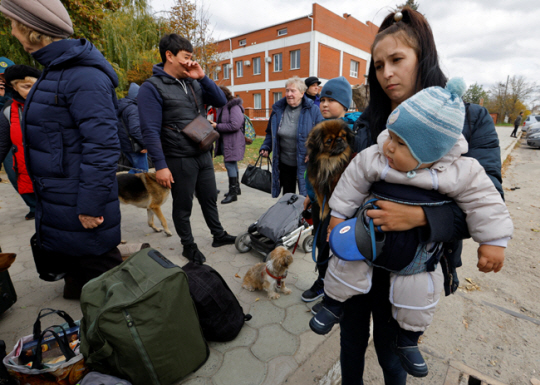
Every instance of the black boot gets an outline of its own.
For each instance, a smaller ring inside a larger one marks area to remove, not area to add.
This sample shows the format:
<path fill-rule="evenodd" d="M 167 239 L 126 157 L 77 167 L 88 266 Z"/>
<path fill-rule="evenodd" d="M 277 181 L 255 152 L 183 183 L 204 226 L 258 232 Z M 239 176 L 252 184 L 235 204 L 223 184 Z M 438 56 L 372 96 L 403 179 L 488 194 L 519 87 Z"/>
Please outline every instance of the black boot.
<path fill-rule="evenodd" d="M 230 177 L 229 180 L 229 191 L 226 196 L 221 202 L 223 204 L 227 204 L 232 202 L 237 201 L 237 194 L 236 189 L 237 181 L 237 177 Z"/>
<path fill-rule="evenodd" d="M 239 184 L 238 179 L 237 177 L 236 189 L 236 193 L 237 195 L 241 195 L 240 182 Z"/>

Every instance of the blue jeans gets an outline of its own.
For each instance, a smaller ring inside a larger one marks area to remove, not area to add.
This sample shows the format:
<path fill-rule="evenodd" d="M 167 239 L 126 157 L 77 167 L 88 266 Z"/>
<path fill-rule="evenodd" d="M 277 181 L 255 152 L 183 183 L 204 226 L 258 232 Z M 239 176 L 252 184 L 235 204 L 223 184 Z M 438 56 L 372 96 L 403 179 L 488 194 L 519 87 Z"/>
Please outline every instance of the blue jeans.
<path fill-rule="evenodd" d="M 129 160 L 132 165 L 132 167 L 136 169 L 141 169 L 139 170 L 130 169 L 128 173 L 132 174 L 144 172 L 148 172 L 148 162 L 147 155 L 146 153 L 124 152 L 124 154 L 128 160 Z M 140 171 L 140 170 L 144 170 L 145 171 Z"/>
<path fill-rule="evenodd" d="M 365 353 L 368 345 L 369 335 L 370 315 L 373 314 L 374 330 L 374 343 L 379 363 L 383 371 L 385 385 L 406 385 L 407 374 L 401 365 L 398 357 L 393 353 L 392 345 L 396 339 L 398 330 L 398 324 L 392 317 L 389 299 L 389 291 L 390 281 L 388 272 L 380 268 L 374 268 L 371 291 L 365 295 L 358 295 L 351 298 L 344 303 L 344 314 L 341 323 L 341 357 L 342 385 L 363 385 L 363 376 L 365 361 Z"/>

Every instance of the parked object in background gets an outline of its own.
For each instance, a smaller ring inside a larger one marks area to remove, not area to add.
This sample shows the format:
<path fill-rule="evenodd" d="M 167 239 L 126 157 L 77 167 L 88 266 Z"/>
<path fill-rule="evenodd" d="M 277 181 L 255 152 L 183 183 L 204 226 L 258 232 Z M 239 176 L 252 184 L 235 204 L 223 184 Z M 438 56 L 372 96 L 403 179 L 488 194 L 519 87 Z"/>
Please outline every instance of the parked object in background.
<path fill-rule="evenodd" d="M 119 265 L 86 284 L 83 289 L 81 297 L 81 307 L 83 314 L 81 322 L 81 350 L 89 367 L 99 372 L 129 379 L 135 385 L 169 385 L 180 380 L 203 365 L 209 356 L 209 350 L 203 335 L 194 303 L 190 295 L 187 276 L 185 272 L 156 250 L 147 248 L 135 254 Z"/>
<path fill-rule="evenodd" d="M 172 236 L 172 232 L 169 230 L 167 222 L 161 210 L 161 206 L 165 203 L 171 190 L 162 186 L 157 182 L 155 173 L 148 173 L 130 174 L 122 173 L 117 175 L 119 198 L 120 202 L 126 204 L 130 204 L 138 207 L 147 209 L 148 220 L 148 224 L 154 231 L 159 232 L 164 231 L 167 236 Z M 154 225 L 154 214 L 158 217 L 164 229 L 159 228 Z"/>
<path fill-rule="evenodd" d="M 526 132 L 531 125 L 536 123 L 540 122 L 540 115 L 534 115 L 530 114 L 525 120 L 522 127 L 522 131 Z"/>
<path fill-rule="evenodd" d="M 535 124 L 530 125 L 525 135 L 526 140 L 527 144 L 528 145 L 532 147 L 540 147 L 540 123 L 533 123 Z"/>

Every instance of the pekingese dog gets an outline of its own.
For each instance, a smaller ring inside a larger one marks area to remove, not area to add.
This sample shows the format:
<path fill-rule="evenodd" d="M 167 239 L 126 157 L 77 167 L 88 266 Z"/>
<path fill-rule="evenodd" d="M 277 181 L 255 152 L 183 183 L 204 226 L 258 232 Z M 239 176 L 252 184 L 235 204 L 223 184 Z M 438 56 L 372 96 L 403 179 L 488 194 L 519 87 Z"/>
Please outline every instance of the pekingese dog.
<path fill-rule="evenodd" d="M 277 299 L 281 296 L 275 291 L 279 289 L 282 293 L 287 295 L 291 293 L 290 289 L 286 288 L 284 280 L 285 280 L 289 266 L 293 263 L 293 256 L 284 246 L 279 246 L 270 253 L 270 259 L 265 263 L 259 263 L 251 267 L 247 272 L 243 280 L 242 287 L 250 291 L 261 290 L 265 290 L 268 294 L 268 299 Z"/>
<path fill-rule="evenodd" d="M 328 204 L 331 195 L 338 182 L 341 175 L 351 160 L 353 139 L 354 135 L 352 131 L 342 119 L 334 119 L 321 122 L 313 128 L 308 137 L 306 143 L 309 158 L 307 168 L 307 173 L 309 181 L 314 189 L 321 212 L 320 217 L 322 221 L 328 214 L 330 210 Z M 326 196 L 326 201 L 323 213 L 323 201 Z"/>

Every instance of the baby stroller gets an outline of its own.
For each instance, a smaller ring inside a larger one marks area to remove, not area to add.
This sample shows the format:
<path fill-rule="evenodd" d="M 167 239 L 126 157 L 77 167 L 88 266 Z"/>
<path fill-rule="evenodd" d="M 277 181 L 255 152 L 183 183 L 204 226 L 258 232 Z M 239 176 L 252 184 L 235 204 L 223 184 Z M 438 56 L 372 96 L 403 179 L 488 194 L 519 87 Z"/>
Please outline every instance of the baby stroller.
<path fill-rule="evenodd" d="M 288 193 L 281 198 L 253 224 L 249 226 L 247 233 L 237 236 L 235 246 L 240 253 L 245 253 L 253 249 L 264 256 L 263 260 L 265 263 L 269 255 L 276 247 L 281 246 L 289 248 L 297 243 L 301 245 L 303 250 L 308 253 L 312 251 L 314 237 L 312 233 L 313 226 L 310 219 L 305 219 L 302 214 L 304 197 L 299 195 Z"/>

